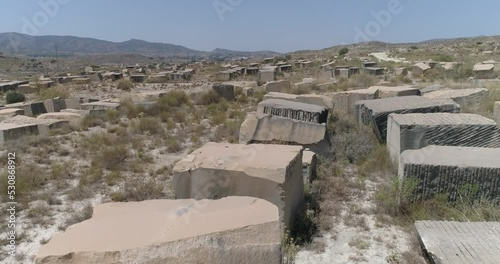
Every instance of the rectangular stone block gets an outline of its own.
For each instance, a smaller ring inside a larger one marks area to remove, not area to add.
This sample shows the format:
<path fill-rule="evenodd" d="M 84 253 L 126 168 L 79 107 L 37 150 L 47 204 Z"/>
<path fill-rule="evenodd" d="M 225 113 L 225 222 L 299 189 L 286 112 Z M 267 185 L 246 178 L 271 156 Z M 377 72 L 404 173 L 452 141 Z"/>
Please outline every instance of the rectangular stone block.
<path fill-rule="evenodd" d="M 116 103 L 99 101 L 97 102 L 86 103 L 80 104 L 80 108 L 83 110 L 97 110 L 101 109 L 108 110 L 114 109 L 115 110 L 119 108 L 120 107 L 120 103 Z"/>
<path fill-rule="evenodd" d="M 315 105 L 329 109 L 333 109 L 333 102 L 332 98 L 324 95 L 308 94 L 298 95 L 285 93 L 273 92 L 269 92 L 264 96 L 264 100 L 275 99 L 285 100 L 289 101 L 302 103 Z"/>
<path fill-rule="evenodd" d="M 387 147 L 393 161 L 398 162 L 400 153 L 409 149 L 418 149 L 423 148 L 429 145 L 452 146 L 495 148 L 500 148 L 500 130 L 494 121 L 479 115 L 471 114 L 435 113 L 420 114 L 390 114 L 388 119 L 387 138 Z"/>
<path fill-rule="evenodd" d="M 290 90 L 291 89 L 291 85 L 290 81 L 286 80 L 282 80 L 280 81 L 271 81 L 267 83 L 265 87 L 267 92 L 285 92 Z"/>
<path fill-rule="evenodd" d="M 208 143 L 177 163 L 173 170 L 173 183 L 176 199 L 185 199 L 189 198 L 200 199 L 217 199 L 229 196 L 249 196 L 267 200 L 278 207 L 280 218 L 283 222 L 282 228 L 289 227 L 293 224 L 293 218 L 302 208 L 304 200 L 304 186 L 302 174 L 302 146 L 266 145 L 256 144 L 250 145 Z"/>
<path fill-rule="evenodd" d="M 326 124 L 313 123 L 309 122 L 302 122 L 298 120 L 285 118 L 266 114 L 248 113 L 245 120 L 240 127 L 239 142 L 241 144 L 258 143 L 271 144 L 275 143 L 299 145 L 306 147 L 317 153 L 327 153 L 330 149 L 330 141 Z"/>
<path fill-rule="evenodd" d="M 109 203 L 98 205 L 94 208 L 92 219 L 73 225 L 63 233 L 55 235 L 48 243 L 44 244 L 36 254 L 35 263 L 39 264 L 74 263 L 132 263 L 141 264 L 164 263 L 175 264 L 198 263 L 239 263 L 243 264 L 266 263 L 281 263 L 281 239 L 278 210 L 272 203 L 252 197 L 230 197 L 217 200 L 157 200 L 122 203 Z"/>
<path fill-rule="evenodd" d="M 221 97 L 227 100 L 228 101 L 234 101 L 235 99 L 235 87 L 234 85 L 226 84 L 215 84 L 212 86 L 212 90 L 213 90 Z"/>
<path fill-rule="evenodd" d="M 4 145 L 6 142 L 16 140 L 21 138 L 25 136 L 33 135 L 37 135 L 40 133 L 36 124 L 27 124 L 29 125 L 24 124 L 24 125 L 4 123 L 0 123 L 0 145 Z"/>
<path fill-rule="evenodd" d="M 359 101 L 366 100 L 372 100 L 378 98 L 378 90 L 370 89 L 360 89 L 358 90 L 354 90 L 342 92 L 337 92 L 332 94 L 333 103 L 334 107 L 334 111 L 337 111 L 346 113 L 350 113 L 355 111 L 355 103 Z"/>
<path fill-rule="evenodd" d="M 67 108 L 65 99 L 49 99 L 44 101 L 44 106 L 48 113 L 59 112 L 62 110 Z"/>
<path fill-rule="evenodd" d="M 430 98 L 451 99 L 458 103 L 462 108 L 468 106 L 481 104 L 486 102 L 489 98 L 490 93 L 488 89 L 484 88 L 473 88 L 469 89 L 445 89 L 439 90 L 424 94 L 425 97 Z"/>
<path fill-rule="evenodd" d="M 4 109 L 17 108 L 24 110 L 24 115 L 32 117 L 36 116 L 40 114 L 47 113 L 47 111 L 43 102 L 21 102 L 19 103 L 9 104 L 4 107 Z"/>
<path fill-rule="evenodd" d="M 394 113 L 406 114 L 407 113 L 432 113 L 441 112 L 456 113 L 460 111 L 460 106 L 450 99 L 432 99 L 419 96 L 406 96 L 402 97 L 398 97 L 372 100 L 360 101 L 356 103 L 356 118 L 359 124 L 370 125 L 372 126 L 376 135 L 381 142 L 385 142 L 387 138 L 387 125 L 388 115 Z"/>
<path fill-rule="evenodd" d="M 265 114 L 296 120 L 303 122 L 315 123 L 320 124 L 327 123 L 328 115 L 328 109 L 317 105 L 309 104 L 278 99 L 269 99 L 259 103 L 257 109 L 257 113 L 261 114 Z"/>
<path fill-rule="evenodd" d="M 37 135 L 44 136 L 48 136 L 50 131 L 50 130 L 60 128 L 69 125 L 69 121 L 65 120 L 49 119 L 41 119 L 19 115 L 2 121 L 1 123 L 5 124 L 26 125 L 36 125 L 38 129 Z"/>
<path fill-rule="evenodd" d="M 401 155 L 398 174 L 401 180 L 410 180 L 416 183 L 416 187 L 412 197 L 417 200 L 431 198 L 439 194 L 443 194 L 451 201 L 455 201 L 461 197 L 473 200 L 485 199 L 500 204 L 500 149 L 482 148 L 438 146 L 431 145 L 418 150 L 406 150 Z"/>

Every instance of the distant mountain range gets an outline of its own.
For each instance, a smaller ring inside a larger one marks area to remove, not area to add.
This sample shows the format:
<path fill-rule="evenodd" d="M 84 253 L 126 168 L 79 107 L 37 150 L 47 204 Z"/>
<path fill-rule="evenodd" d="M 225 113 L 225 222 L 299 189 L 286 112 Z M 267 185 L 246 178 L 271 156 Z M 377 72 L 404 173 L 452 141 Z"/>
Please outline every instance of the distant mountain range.
<path fill-rule="evenodd" d="M 154 56 L 175 57 L 179 56 L 186 57 L 262 57 L 278 55 L 280 53 L 269 51 L 248 52 L 240 51 L 235 51 L 220 49 L 216 49 L 211 52 L 200 51 L 191 49 L 178 45 L 162 43 L 155 43 L 134 39 L 122 42 L 113 42 L 89 38 L 84 38 L 72 36 L 34 36 L 17 33 L 0 33 L 0 52 L 8 54 L 32 56 L 64 56 L 87 55 L 110 54 L 138 54 L 146 56 Z"/>

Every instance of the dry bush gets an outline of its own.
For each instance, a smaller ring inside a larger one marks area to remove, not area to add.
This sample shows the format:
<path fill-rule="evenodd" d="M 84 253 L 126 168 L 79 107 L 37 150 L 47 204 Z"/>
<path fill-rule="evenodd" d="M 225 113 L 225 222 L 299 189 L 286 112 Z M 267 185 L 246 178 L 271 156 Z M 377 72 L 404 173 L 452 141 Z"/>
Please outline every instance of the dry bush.
<path fill-rule="evenodd" d="M 351 115 L 335 112 L 331 116 L 329 122 L 329 130 L 331 134 L 332 143 L 334 150 L 336 160 L 341 161 L 348 161 L 349 163 L 356 164 L 360 163 L 367 159 L 375 147 L 376 140 L 371 130 L 364 126 L 359 126 Z"/>
<path fill-rule="evenodd" d="M 116 87 L 117 89 L 125 91 L 130 91 L 133 87 L 134 89 L 134 84 L 130 81 L 128 80 L 122 79 L 117 82 Z"/>
<path fill-rule="evenodd" d="M 162 125 L 161 127 L 161 122 L 157 118 L 147 117 L 142 117 L 134 123 L 134 127 L 136 131 L 142 134 L 154 135 L 161 134 L 164 132 Z"/>
<path fill-rule="evenodd" d="M 211 90 L 207 92 L 197 96 L 195 99 L 195 103 L 198 105 L 208 105 L 217 104 L 224 100 L 220 97 L 218 93 L 213 90 Z"/>
<path fill-rule="evenodd" d="M 170 153 L 175 153 L 179 152 L 182 148 L 182 144 L 176 138 L 172 136 L 168 136 L 166 141 L 167 147 L 167 151 Z"/>
<path fill-rule="evenodd" d="M 125 183 L 124 190 L 124 200 L 129 201 L 138 201 L 151 200 L 163 198 L 167 198 L 164 192 L 163 193 L 164 183 L 163 183 L 151 178 L 141 177 L 134 177 Z"/>
<path fill-rule="evenodd" d="M 63 225 L 59 226 L 60 231 L 61 230 L 66 230 L 69 226 L 82 222 L 91 218 L 93 214 L 93 208 L 91 204 L 87 204 L 80 210 L 82 211 L 75 212 L 65 221 Z"/>
<path fill-rule="evenodd" d="M 376 85 L 380 81 L 378 77 L 376 76 L 371 75 L 367 74 L 354 74 L 349 80 L 350 86 L 352 87 L 356 87 L 367 88 Z"/>
<path fill-rule="evenodd" d="M 115 170 L 120 168 L 125 161 L 130 155 L 128 147 L 124 144 L 118 144 L 120 145 L 109 146 L 102 149 L 100 153 L 97 154 L 97 159 L 104 168 L 110 170 Z"/>
<path fill-rule="evenodd" d="M 40 100 L 53 99 L 59 97 L 63 99 L 70 98 L 70 94 L 68 90 L 62 87 L 54 87 L 52 88 L 48 88 L 39 90 L 37 95 L 37 99 Z"/>

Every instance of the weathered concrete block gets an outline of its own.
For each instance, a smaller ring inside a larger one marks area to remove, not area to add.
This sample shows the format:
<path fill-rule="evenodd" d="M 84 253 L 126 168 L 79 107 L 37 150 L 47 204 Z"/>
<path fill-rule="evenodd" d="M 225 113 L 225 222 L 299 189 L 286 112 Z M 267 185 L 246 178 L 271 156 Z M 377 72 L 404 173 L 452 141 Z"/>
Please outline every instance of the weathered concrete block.
<path fill-rule="evenodd" d="M 258 81 L 263 83 L 273 81 L 276 79 L 276 71 L 274 70 L 260 70 L 258 76 Z"/>
<path fill-rule="evenodd" d="M 64 120 L 69 122 L 74 125 L 76 125 L 80 123 L 84 116 L 85 115 L 79 114 L 81 113 L 61 112 L 55 112 L 51 113 L 48 113 L 39 115 L 37 118 L 38 119 L 60 120 Z"/>
<path fill-rule="evenodd" d="M 80 107 L 83 110 L 94 110 L 101 109 L 108 110 L 112 109 L 117 110 L 120 106 L 120 104 L 118 103 L 107 102 L 99 101 L 100 102 L 85 103 L 81 104 Z"/>
<path fill-rule="evenodd" d="M 23 109 L 13 108 L 7 108 L 9 109 L 4 109 L 0 110 L 0 121 L 1 121 L 8 118 L 18 115 L 24 115 L 24 111 Z"/>
<path fill-rule="evenodd" d="M 355 108 L 355 103 L 359 101 L 366 100 L 372 100 L 378 98 L 378 89 L 361 89 L 359 90 L 354 90 L 342 92 L 337 92 L 332 94 L 332 98 L 334 106 L 334 110 L 346 113 L 354 112 Z"/>
<path fill-rule="evenodd" d="M 146 81 L 147 77 L 146 75 L 130 75 L 130 81 L 137 83 L 141 83 Z"/>
<path fill-rule="evenodd" d="M 421 91 L 417 88 L 415 88 L 407 86 L 398 86 L 394 87 L 380 86 L 374 86 L 369 88 L 370 89 L 374 90 L 378 90 L 378 98 L 389 98 L 393 97 L 410 96 L 419 96 L 421 95 Z"/>
<path fill-rule="evenodd" d="M 318 123 L 302 122 L 298 120 L 285 118 L 266 114 L 248 113 L 246 118 L 240 127 L 239 144 L 258 143 L 283 143 L 299 145 L 306 147 L 317 153 L 325 153 L 330 150 L 330 142 L 327 128 L 325 123 L 320 124 Z"/>
<path fill-rule="evenodd" d="M 101 115 L 106 113 L 106 109 L 96 109 L 88 110 L 74 109 L 69 108 L 61 110 L 61 113 L 74 113 L 79 114 L 83 116 L 92 115 L 97 115 L 95 116 Z"/>
<path fill-rule="evenodd" d="M 46 110 L 49 113 L 55 112 L 59 112 L 63 109 L 66 109 L 66 103 L 65 99 L 48 99 L 43 102 Z"/>
<path fill-rule="evenodd" d="M 266 201 L 250 197 L 229 197 L 218 200 L 158 200 L 122 203 L 109 203 L 96 206 L 91 219 L 69 227 L 64 233 L 56 235 L 46 244 L 41 247 L 36 256 L 35 263 L 53 264 L 72 263 L 78 264 L 89 263 L 135 263 L 139 264 L 164 263 L 178 264 L 191 263 L 241 263 L 245 264 L 262 263 L 281 263 L 281 239 L 278 212 L 276 206 Z"/>
<path fill-rule="evenodd" d="M 435 113 L 439 112 L 456 113 L 460 112 L 460 106 L 450 99 L 432 99 L 419 96 L 405 96 L 403 97 L 398 97 L 372 100 L 360 101 L 356 103 L 356 116 L 358 123 L 372 126 L 376 135 L 380 141 L 385 142 L 387 138 L 387 125 L 388 115 L 392 113 Z"/>
<path fill-rule="evenodd" d="M 50 130 L 60 128 L 69 125 L 69 121 L 64 120 L 50 119 L 41 119 L 25 116 L 19 115 L 8 119 L 3 120 L 1 123 L 7 124 L 24 125 L 36 125 L 38 129 L 38 135 L 43 136 L 48 136 L 50 131 Z"/>
<path fill-rule="evenodd" d="M 444 89 L 424 94 L 425 97 L 430 98 L 452 99 L 462 107 L 466 107 L 472 105 L 478 105 L 483 103 L 487 101 L 490 94 L 488 89 L 484 88 L 472 88 L 470 89 Z"/>
<path fill-rule="evenodd" d="M 500 149 L 461 147 L 439 146 L 431 145 L 419 150 L 407 150 L 402 153 L 398 173 L 401 180 L 409 180 L 416 181 L 417 185 L 414 194 L 414 199 L 427 199 L 439 194 L 445 194 L 451 202 L 458 199 L 462 191 L 462 195 L 470 195 L 473 200 L 480 199 L 485 199 L 490 200 L 496 203 L 500 202 L 500 184 L 498 179 L 500 178 Z M 477 192 L 469 193 L 463 193 L 466 189 L 471 190 L 477 189 Z"/>
<path fill-rule="evenodd" d="M 103 77 L 101 73 L 94 73 L 90 75 L 88 75 L 88 79 L 89 78 L 91 82 L 97 82 L 95 83 L 101 82 L 103 81 Z"/>
<path fill-rule="evenodd" d="M 32 117 L 40 114 L 47 113 L 47 111 L 43 102 L 21 102 L 19 103 L 9 104 L 4 107 L 4 109 L 17 108 L 24 110 L 24 115 Z"/>
<path fill-rule="evenodd" d="M 88 78 L 73 78 L 72 81 L 72 83 L 80 85 L 86 84 L 90 84 L 91 82 L 92 81 Z"/>
<path fill-rule="evenodd" d="M 197 199 L 216 199 L 229 196 L 250 196 L 266 200 L 277 206 L 280 217 L 285 227 L 290 227 L 293 222 L 293 218 L 302 208 L 304 197 L 304 187 L 302 173 L 302 147 L 298 146 L 270 145 L 264 145 L 258 144 L 248 145 L 208 143 L 179 162 L 175 165 L 173 182 L 176 199 L 192 198 Z"/>
<path fill-rule="evenodd" d="M 317 105 L 309 104 L 278 99 L 269 99 L 259 103 L 257 109 L 257 113 L 264 114 L 286 118 L 304 122 L 316 123 L 318 124 L 327 123 L 328 115 L 328 109 Z"/>
<path fill-rule="evenodd" d="M 285 80 L 280 80 L 282 81 L 271 81 L 269 82 L 265 85 L 267 93 L 268 92 L 285 92 L 290 90 L 291 88 L 291 84 L 289 81 Z"/>
<path fill-rule="evenodd" d="M 224 84 L 214 84 L 212 87 L 212 88 L 219 96 L 224 98 L 228 101 L 234 101 L 235 99 L 235 87 L 234 85 Z"/>
<path fill-rule="evenodd" d="M 285 100 L 289 101 L 302 103 L 315 105 L 329 109 L 333 108 L 333 102 L 332 98 L 324 95 L 309 94 L 299 95 L 290 94 L 286 93 L 270 92 L 271 93 L 267 93 L 264 97 L 264 100 L 275 99 Z"/>
<path fill-rule="evenodd" d="M 495 102 L 494 109 L 493 117 L 494 119 L 500 127 L 500 102 Z"/>
<path fill-rule="evenodd" d="M 37 135 L 40 133 L 36 124 L 30 124 L 26 125 L 25 123 L 24 125 L 5 123 L 0 123 L 0 145 L 4 145 L 6 142 L 16 140 L 25 136 L 32 135 Z"/>
<path fill-rule="evenodd" d="M 243 90 L 243 95 L 248 96 L 246 97 L 250 97 L 254 96 L 254 91 L 253 87 L 244 87 Z"/>
<path fill-rule="evenodd" d="M 500 148 L 500 130 L 494 121 L 479 115 L 471 114 L 430 113 L 423 114 L 390 114 L 388 119 L 387 138 L 387 146 L 390 154 L 393 161 L 398 162 L 400 153 L 409 149 L 420 149 L 429 145 L 452 146 L 495 148 Z"/>

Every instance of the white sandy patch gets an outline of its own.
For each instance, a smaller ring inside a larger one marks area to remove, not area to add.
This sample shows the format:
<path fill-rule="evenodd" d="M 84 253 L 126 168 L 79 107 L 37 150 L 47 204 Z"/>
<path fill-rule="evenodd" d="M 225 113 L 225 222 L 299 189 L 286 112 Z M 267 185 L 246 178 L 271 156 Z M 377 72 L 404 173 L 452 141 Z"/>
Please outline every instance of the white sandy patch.
<path fill-rule="evenodd" d="M 408 63 L 405 58 L 390 57 L 388 52 L 379 52 L 377 53 L 371 53 L 368 55 L 373 56 L 376 58 L 380 61 L 388 61 L 397 62 Z"/>
<path fill-rule="evenodd" d="M 324 252 L 315 252 L 302 249 L 297 253 L 295 264 L 317 264 L 378 263 L 387 263 L 392 259 L 399 259 L 403 252 L 411 250 L 410 245 L 410 235 L 400 227 L 377 222 L 376 216 L 373 209 L 375 205 L 373 200 L 373 196 L 377 188 L 377 184 L 367 179 L 365 182 L 366 186 L 365 194 L 361 197 L 357 197 L 353 201 L 344 203 L 343 210 L 341 217 L 334 220 L 333 229 L 335 230 L 324 235 L 325 248 Z M 361 218 L 365 218 L 366 225 L 369 229 L 353 223 Z M 356 245 L 363 244 L 363 246 L 357 247 Z"/>

